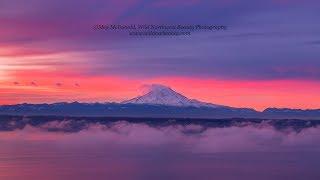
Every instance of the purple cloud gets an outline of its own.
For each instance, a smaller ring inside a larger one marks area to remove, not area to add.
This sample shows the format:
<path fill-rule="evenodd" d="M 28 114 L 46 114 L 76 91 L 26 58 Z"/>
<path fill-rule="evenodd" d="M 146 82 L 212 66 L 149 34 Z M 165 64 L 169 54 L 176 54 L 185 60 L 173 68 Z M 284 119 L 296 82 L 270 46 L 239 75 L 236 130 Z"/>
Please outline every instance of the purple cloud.
<path fill-rule="evenodd" d="M 2 0 L 0 7 L 0 19 L 3 29 L 0 33 L 0 45 L 19 47 L 15 54 L 50 54 L 70 52 L 83 52 L 83 58 L 72 63 L 73 69 L 78 69 L 79 73 L 89 75 L 116 75 L 134 77 L 151 77 L 174 76 L 199 77 L 230 79 L 296 79 L 319 80 L 320 74 L 319 48 L 316 43 L 319 38 L 320 26 L 316 19 L 320 14 L 316 7 L 320 5 L 318 1 L 313 0 L 301 1 L 268 1 L 260 2 L 252 0 L 241 1 L 237 0 L 230 1 L 218 0 L 220 1 L 198 0 L 183 1 L 129 0 L 119 2 L 114 0 L 108 1 L 98 0 L 94 2 L 85 0 L 71 0 L 67 2 L 60 0 L 32 0 L 27 2 L 20 0 Z M 101 23 L 121 23 L 128 24 L 132 23 L 173 24 L 220 24 L 228 26 L 228 30 L 217 32 L 194 32 L 191 37 L 168 38 L 135 38 L 119 33 L 113 32 L 93 31 L 92 26 Z M 67 60 L 61 60 L 49 65 L 61 68 L 70 64 L 60 63 Z"/>

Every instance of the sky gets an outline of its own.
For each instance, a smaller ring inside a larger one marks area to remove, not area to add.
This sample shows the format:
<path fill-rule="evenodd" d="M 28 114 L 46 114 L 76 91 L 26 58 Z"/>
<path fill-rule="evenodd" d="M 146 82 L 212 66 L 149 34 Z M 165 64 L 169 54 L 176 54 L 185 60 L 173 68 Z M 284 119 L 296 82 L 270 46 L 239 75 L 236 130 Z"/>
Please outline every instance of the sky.
<path fill-rule="evenodd" d="M 316 0 L 215 0 L 125 0 L 121 1 L 113 0 L 0 0 L 0 104 L 33 103 L 47 103 L 64 101 L 97 102 L 120 102 L 141 94 L 140 87 L 146 84 L 164 84 L 191 98 L 195 98 L 203 101 L 238 107 L 249 107 L 262 110 L 268 107 L 309 108 L 320 108 L 320 25 L 318 21 L 320 17 L 320 2 Z M 190 36 L 168 37 L 133 37 L 121 32 L 96 31 L 92 27 L 96 24 L 205 24 L 224 25 L 228 27 L 226 31 L 206 32 L 195 32 Z"/>

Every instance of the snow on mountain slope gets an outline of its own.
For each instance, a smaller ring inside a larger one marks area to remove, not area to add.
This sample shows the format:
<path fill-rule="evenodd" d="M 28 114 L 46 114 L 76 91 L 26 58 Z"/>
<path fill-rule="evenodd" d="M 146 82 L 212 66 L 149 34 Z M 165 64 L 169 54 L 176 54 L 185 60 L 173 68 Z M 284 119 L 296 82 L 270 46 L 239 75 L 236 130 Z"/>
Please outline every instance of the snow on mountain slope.
<path fill-rule="evenodd" d="M 140 96 L 137 97 L 130 100 L 124 101 L 121 103 L 126 104 L 130 103 L 135 104 L 150 104 L 159 105 L 178 106 L 182 106 L 187 107 L 185 106 L 202 107 L 212 107 L 214 108 L 219 107 L 223 107 L 225 106 L 208 103 L 202 102 L 194 99 L 190 99 L 177 92 L 176 92 L 169 87 L 161 85 L 155 84 L 154 84 L 150 86 L 150 88 L 149 92 L 144 95 Z"/>

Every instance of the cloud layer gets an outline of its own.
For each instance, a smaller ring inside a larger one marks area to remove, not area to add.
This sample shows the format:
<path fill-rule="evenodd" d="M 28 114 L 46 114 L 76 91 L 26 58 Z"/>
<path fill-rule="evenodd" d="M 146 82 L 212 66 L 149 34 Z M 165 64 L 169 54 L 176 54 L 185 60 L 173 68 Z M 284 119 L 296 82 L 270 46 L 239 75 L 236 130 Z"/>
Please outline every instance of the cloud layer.
<path fill-rule="evenodd" d="M 244 127 L 212 128 L 200 133 L 189 133 L 198 131 L 202 128 L 196 125 L 157 127 L 152 127 L 142 124 L 132 124 L 124 122 L 119 122 L 110 126 L 92 125 L 77 133 L 52 132 L 46 130 L 50 128 L 64 129 L 69 127 L 69 121 L 54 121 L 38 127 L 28 126 L 23 129 L 7 132 L 0 132 L 0 141 L 1 145 L 0 154 L 1 177 L 5 179 L 47 179 L 51 180 L 60 179 L 64 180 L 71 179 L 87 180 L 93 177 L 98 180 L 107 178 L 128 180 L 137 179 L 163 179 L 192 179 L 197 178 L 204 179 L 218 178 L 224 180 L 242 178 L 250 180 L 259 179 L 281 179 L 285 177 L 296 180 L 305 178 L 316 179 L 319 175 L 318 169 L 319 165 L 320 139 L 320 131 L 317 127 L 305 129 L 298 133 L 289 129 L 285 131 L 278 131 L 268 125 L 256 127 L 248 125 Z"/>

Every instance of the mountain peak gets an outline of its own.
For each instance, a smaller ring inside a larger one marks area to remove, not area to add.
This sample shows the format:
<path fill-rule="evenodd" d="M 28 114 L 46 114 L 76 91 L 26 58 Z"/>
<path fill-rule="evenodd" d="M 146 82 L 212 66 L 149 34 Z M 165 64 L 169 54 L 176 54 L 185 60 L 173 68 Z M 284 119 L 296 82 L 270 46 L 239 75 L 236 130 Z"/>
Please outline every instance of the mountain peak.
<path fill-rule="evenodd" d="M 184 96 L 176 92 L 172 89 L 170 87 L 159 84 L 153 84 L 145 86 L 147 89 L 147 93 L 145 94 L 152 93 L 156 95 L 161 95 L 165 96 L 174 94 L 182 96 Z"/>
<path fill-rule="evenodd" d="M 137 104 L 149 104 L 158 105 L 177 106 L 183 106 L 204 107 L 218 107 L 221 105 L 217 105 L 198 101 L 199 100 L 190 99 L 168 87 L 163 85 L 157 84 L 153 84 L 148 86 L 148 90 L 147 93 L 141 96 L 122 102 L 123 103 L 128 104 L 126 103 Z"/>

